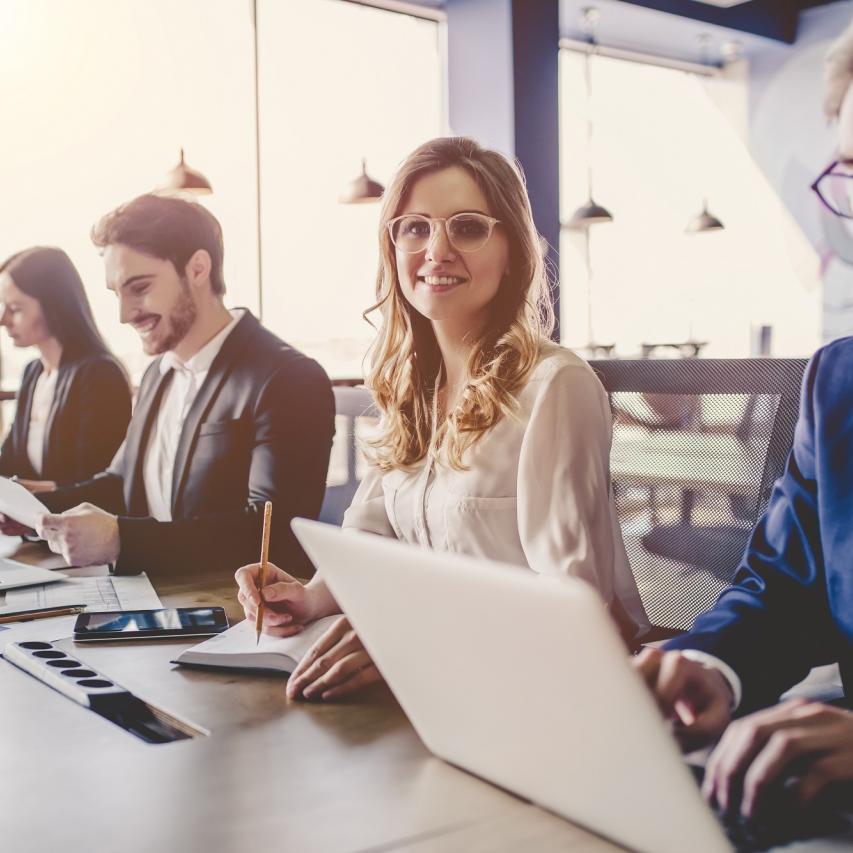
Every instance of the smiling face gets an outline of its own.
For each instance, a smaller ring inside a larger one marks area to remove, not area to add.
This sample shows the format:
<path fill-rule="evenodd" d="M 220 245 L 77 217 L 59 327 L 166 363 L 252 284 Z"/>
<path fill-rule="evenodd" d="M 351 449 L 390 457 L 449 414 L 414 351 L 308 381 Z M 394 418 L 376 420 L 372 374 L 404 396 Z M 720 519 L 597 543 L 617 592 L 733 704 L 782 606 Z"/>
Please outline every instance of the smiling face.
<path fill-rule="evenodd" d="M 0 325 L 6 328 L 10 338 L 16 347 L 24 347 L 35 346 L 50 340 L 52 336 L 45 320 L 39 301 L 20 290 L 9 273 L 0 273 Z"/>
<path fill-rule="evenodd" d="M 509 244 L 502 227 L 497 225 L 488 241 L 478 251 L 467 253 L 458 252 L 449 242 L 444 224 L 440 223 L 436 227 L 429 245 L 421 252 L 409 254 L 397 249 L 395 254 L 398 278 L 404 298 L 419 313 L 434 323 L 451 324 L 463 333 L 480 331 L 488 320 L 490 304 L 497 293 L 509 263 Z M 476 212 L 495 217 L 481 189 L 465 169 L 454 166 L 424 175 L 415 182 L 397 215 L 417 213 L 430 218 L 445 219 L 459 213 Z"/>
<path fill-rule="evenodd" d="M 142 253 L 122 244 L 115 244 L 105 247 L 104 254 L 107 285 L 119 298 L 121 323 L 130 323 L 140 335 L 145 353 L 149 355 L 157 355 L 175 349 L 186 336 L 196 321 L 198 312 L 186 279 L 180 275 L 171 262 Z"/>

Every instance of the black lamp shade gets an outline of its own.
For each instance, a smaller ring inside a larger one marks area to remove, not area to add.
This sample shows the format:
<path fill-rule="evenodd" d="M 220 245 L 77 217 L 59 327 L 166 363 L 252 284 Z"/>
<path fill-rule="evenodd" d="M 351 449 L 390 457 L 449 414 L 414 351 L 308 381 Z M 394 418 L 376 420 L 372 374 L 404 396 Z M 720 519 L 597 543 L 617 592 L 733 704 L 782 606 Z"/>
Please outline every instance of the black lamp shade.
<path fill-rule="evenodd" d="M 366 161 L 362 159 L 362 174 L 348 184 L 339 197 L 339 202 L 343 204 L 351 204 L 372 203 L 380 200 L 385 188 L 379 183 L 368 176 L 366 170 Z"/>
<path fill-rule="evenodd" d="M 179 164 L 168 173 L 164 189 L 181 192 L 188 192 L 199 195 L 212 193 L 212 187 L 208 180 L 199 172 L 187 166 L 184 159 L 184 150 L 181 148 Z"/>
<path fill-rule="evenodd" d="M 724 230 L 725 227 L 721 220 L 716 217 L 709 212 L 706 205 L 704 205 L 702 211 L 691 219 L 685 228 L 685 232 L 689 234 L 704 233 L 714 231 Z"/>
<path fill-rule="evenodd" d="M 613 221 L 613 216 L 607 209 L 600 205 L 590 198 L 587 202 L 576 210 L 572 215 L 566 227 L 579 230 L 588 227 L 592 225 L 605 223 Z"/>

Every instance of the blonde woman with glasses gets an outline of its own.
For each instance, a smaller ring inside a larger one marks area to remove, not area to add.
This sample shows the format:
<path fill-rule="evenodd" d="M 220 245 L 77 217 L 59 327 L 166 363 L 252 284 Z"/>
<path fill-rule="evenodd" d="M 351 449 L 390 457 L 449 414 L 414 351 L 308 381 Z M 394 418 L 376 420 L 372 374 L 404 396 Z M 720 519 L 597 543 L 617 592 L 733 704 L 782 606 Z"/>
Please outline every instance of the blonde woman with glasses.
<path fill-rule="evenodd" d="M 499 560 L 544 573 L 581 577 L 597 588 L 631 640 L 648 625 L 625 553 L 611 495 L 609 468 L 611 417 L 606 393 L 587 364 L 572 352 L 549 342 L 552 320 L 542 248 L 521 174 L 505 157 L 466 138 L 440 138 L 422 145 L 406 159 L 383 197 L 376 306 L 383 319 L 372 353 L 368 384 L 382 415 L 380 431 L 367 448 L 372 465 L 344 518 L 344 526 L 395 538 L 426 547 Z M 343 615 L 314 646 L 288 681 L 289 697 L 335 699 L 382 678 Z M 277 637 L 299 633 L 307 622 L 340 611 L 320 576 L 303 585 L 280 569 L 273 569 L 265 589 L 264 631 Z M 258 565 L 238 569 L 239 597 L 248 618 L 256 618 Z"/>

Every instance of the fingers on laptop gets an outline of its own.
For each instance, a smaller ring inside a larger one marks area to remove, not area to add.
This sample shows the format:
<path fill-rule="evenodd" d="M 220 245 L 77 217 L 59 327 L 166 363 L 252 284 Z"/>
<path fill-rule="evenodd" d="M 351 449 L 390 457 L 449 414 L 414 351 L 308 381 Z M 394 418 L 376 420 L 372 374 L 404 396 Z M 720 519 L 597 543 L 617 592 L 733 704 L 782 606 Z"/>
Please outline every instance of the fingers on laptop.
<path fill-rule="evenodd" d="M 802 699 L 797 699 L 753 714 L 731 724 L 708 760 L 702 794 L 725 811 L 739 806 L 742 814 L 749 816 L 753 814 L 763 795 L 773 783 L 796 772 L 800 777 L 800 796 L 805 801 L 812 799 L 828 784 L 841 776 L 834 772 L 839 762 L 840 744 L 849 741 L 853 728 L 853 716 L 850 712 Z M 853 749 L 850 749 L 848 775 L 853 777 Z"/>
<path fill-rule="evenodd" d="M 342 616 L 323 634 L 300 662 L 288 680 L 287 693 L 289 698 L 321 699 L 326 700 L 338 698 L 380 681 L 381 677 L 346 617 Z"/>
<path fill-rule="evenodd" d="M 653 692 L 664 715 L 676 722 L 674 733 L 684 748 L 697 748 L 721 733 L 730 720 L 731 692 L 721 674 L 687 658 L 677 652 L 666 652 L 656 649 L 645 649 L 635 659 L 637 669 Z"/>

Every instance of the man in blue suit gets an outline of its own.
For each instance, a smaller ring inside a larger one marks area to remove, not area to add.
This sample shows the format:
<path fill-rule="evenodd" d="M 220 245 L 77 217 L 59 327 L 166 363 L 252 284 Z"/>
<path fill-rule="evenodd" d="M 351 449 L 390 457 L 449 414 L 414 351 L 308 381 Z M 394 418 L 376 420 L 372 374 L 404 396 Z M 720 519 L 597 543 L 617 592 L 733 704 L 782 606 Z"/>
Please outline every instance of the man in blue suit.
<path fill-rule="evenodd" d="M 635 660 L 686 748 L 722 737 L 709 758 L 703 792 L 723 809 L 733 808 L 742 785 L 740 811 L 749 817 L 772 782 L 797 776 L 799 796 L 806 803 L 827 788 L 853 781 L 853 710 L 800 699 L 774 705 L 779 695 L 806 676 L 812 666 L 839 662 L 848 706 L 853 706 L 853 338 L 843 338 L 823 347 L 812 359 L 804 375 L 800 416 L 786 470 L 775 486 L 766 511 L 756 528 L 731 587 L 724 591 L 713 608 L 698 618 L 689 633 L 667 643 L 664 650 L 647 649 Z M 839 119 L 839 155 L 814 184 L 824 204 L 837 215 L 853 221 L 853 24 L 832 48 L 827 60 L 826 108 L 829 115 Z M 734 712 L 745 715 L 731 723 Z"/>

